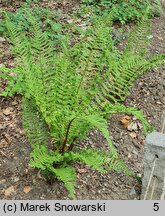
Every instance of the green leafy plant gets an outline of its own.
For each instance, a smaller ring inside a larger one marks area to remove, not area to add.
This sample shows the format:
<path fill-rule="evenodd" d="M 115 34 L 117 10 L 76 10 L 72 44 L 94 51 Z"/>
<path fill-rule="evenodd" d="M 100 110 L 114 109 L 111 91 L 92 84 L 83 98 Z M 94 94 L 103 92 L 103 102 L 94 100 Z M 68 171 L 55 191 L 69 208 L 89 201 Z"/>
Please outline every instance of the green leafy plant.
<path fill-rule="evenodd" d="M 1 68 L 0 78 L 6 81 L 6 85 L 5 90 L 6 91 L 0 92 L 0 96 L 11 96 L 16 93 L 22 93 L 24 87 L 22 82 L 24 78 L 23 77 L 21 74 L 19 76 L 11 71 L 12 70 L 4 67 L 1 67 L 0 70 Z"/>
<path fill-rule="evenodd" d="M 74 161 L 80 161 L 87 164 L 92 168 L 104 173 L 109 169 L 125 172 L 126 174 L 135 176 L 127 167 L 119 157 L 110 139 L 107 122 L 105 118 L 113 113 L 126 112 L 135 115 L 142 121 L 145 131 L 149 130 L 150 126 L 143 116 L 142 112 L 133 107 L 125 107 L 122 103 L 125 97 L 128 93 L 130 87 L 139 76 L 145 72 L 164 63 L 165 55 L 161 55 L 147 56 L 147 46 L 148 22 L 144 19 L 132 33 L 129 38 L 128 43 L 124 51 L 117 50 L 110 35 L 111 30 L 111 15 L 106 15 L 99 17 L 94 17 L 93 24 L 88 30 L 80 42 L 72 47 L 69 46 L 67 39 L 62 41 L 62 51 L 55 52 L 48 40 L 48 35 L 40 29 L 40 25 L 31 14 L 26 11 L 25 14 L 31 26 L 33 34 L 27 36 L 23 31 L 19 31 L 7 15 L 6 24 L 11 45 L 13 44 L 13 53 L 16 58 L 16 67 L 12 69 L 17 76 L 21 78 L 21 83 L 19 91 L 23 96 L 23 123 L 25 130 L 33 149 L 31 156 L 31 165 L 36 168 L 40 169 L 48 178 L 54 175 L 60 180 L 63 181 L 71 197 L 74 198 L 74 189 L 76 182 L 76 172 L 72 166 Z M 105 152 L 91 147 L 87 148 L 78 148 L 76 144 L 82 140 L 92 128 L 98 129 L 106 139 L 109 145 L 109 151 Z M 137 39 L 139 43 L 133 44 Z"/>
<path fill-rule="evenodd" d="M 26 34 L 31 34 L 32 32 L 31 25 L 28 19 L 24 16 L 24 12 L 25 10 L 32 14 L 35 18 L 37 20 L 35 21 L 40 23 L 40 28 L 47 33 L 50 43 L 51 43 L 56 46 L 56 48 L 60 47 L 60 41 L 62 40 L 63 36 L 64 26 L 59 23 L 59 18 L 57 13 L 47 8 L 43 8 L 39 6 L 31 8 L 28 4 L 25 8 L 23 7 L 17 9 L 15 13 L 9 12 L 7 13 L 12 22 L 15 24 L 19 30 L 28 33 Z M 5 21 L 4 23 L 3 19 L 0 25 L 0 35 L 4 35 L 7 33 L 5 25 Z"/>
<path fill-rule="evenodd" d="M 147 7 L 150 6 L 150 11 L 149 15 L 152 16 L 156 15 L 160 15 L 161 11 L 161 4 L 159 0 L 150 1 L 150 0 L 105 0 L 83 0 L 82 2 L 87 5 L 93 5 L 98 8 L 97 12 L 103 14 L 101 13 L 109 12 L 109 11 L 113 13 L 113 17 L 112 17 L 114 21 L 119 21 L 123 24 L 130 21 L 140 19 L 138 18 L 142 18 L 145 13 Z"/>
<path fill-rule="evenodd" d="M 47 34 L 41 31 L 39 26 L 30 14 L 28 14 L 29 20 L 33 28 L 33 37 L 27 37 L 24 32 L 18 32 L 16 27 L 7 17 L 6 24 L 11 41 L 14 45 L 13 52 L 17 59 L 16 63 L 17 67 L 13 71 L 18 75 L 25 77 L 22 81 L 25 88 L 21 89 L 24 96 L 23 109 L 23 119 L 24 127 L 27 128 L 27 134 L 33 147 L 33 151 L 31 155 L 31 165 L 44 171 L 48 175 L 53 172 L 61 181 L 62 179 L 72 198 L 73 196 L 76 173 L 69 163 L 76 160 L 85 162 L 94 168 L 103 171 L 102 165 L 104 165 L 104 161 L 107 157 L 112 158 L 118 156 L 110 140 L 106 121 L 95 109 L 90 106 L 93 96 L 86 92 L 82 83 L 86 76 L 77 71 L 77 66 L 73 60 L 70 53 L 72 49 L 68 47 L 66 42 L 63 42 L 63 51 L 56 54 L 48 42 Z M 100 157 L 100 152 L 93 149 L 80 150 L 74 149 L 75 145 L 78 140 L 83 139 L 91 127 L 97 127 L 107 140 L 111 149 L 111 153 L 104 154 L 104 157 Z M 53 138 L 50 145 L 48 141 L 48 137 Z"/>

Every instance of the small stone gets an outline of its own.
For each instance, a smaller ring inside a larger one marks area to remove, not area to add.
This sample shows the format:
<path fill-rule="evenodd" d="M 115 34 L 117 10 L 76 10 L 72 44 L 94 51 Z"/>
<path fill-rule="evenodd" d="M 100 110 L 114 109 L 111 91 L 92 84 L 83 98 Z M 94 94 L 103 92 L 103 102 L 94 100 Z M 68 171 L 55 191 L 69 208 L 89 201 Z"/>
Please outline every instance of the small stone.
<path fill-rule="evenodd" d="M 88 142 L 91 146 L 93 144 L 92 140 L 89 140 Z"/>
<path fill-rule="evenodd" d="M 138 152 L 135 150 L 133 150 L 132 153 L 136 155 L 138 155 Z"/>
<path fill-rule="evenodd" d="M 119 148 L 120 144 L 119 144 L 115 142 L 113 142 L 113 145 L 117 148 Z"/>
<path fill-rule="evenodd" d="M 2 37 L 0 37 L 0 42 L 2 42 L 2 43 L 6 41 L 6 39 Z"/>
<path fill-rule="evenodd" d="M 118 186 L 118 182 L 115 182 L 114 184 L 117 188 Z"/>
<path fill-rule="evenodd" d="M 159 105 L 163 104 L 159 101 L 157 101 L 155 102 Z"/>
<path fill-rule="evenodd" d="M 0 189 L 4 188 L 5 186 L 6 181 L 7 180 L 3 179 L 1 180 L 0 181 Z"/>
<path fill-rule="evenodd" d="M 12 180 L 14 182 L 18 182 L 19 180 L 19 178 L 17 177 L 13 177 Z"/>
<path fill-rule="evenodd" d="M 42 194 L 40 198 L 40 199 L 44 200 L 45 198 L 45 194 Z"/>
<path fill-rule="evenodd" d="M 135 116 L 134 115 L 132 119 L 133 121 L 137 120 L 137 117 Z"/>
<path fill-rule="evenodd" d="M 134 187 L 133 187 L 130 192 L 129 195 L 131 196 L 136 195 L 136 191 L 135 191 Z"/>
<path fill-rule="evenodd" d="M 142 174 L 138 173 L 137 176 L 141 178 L 142 176 Z"/>
<path fill-rule="evenodd" d="M 108 187 L 108 184 L 106 183 L 103 184 L 105 185 L 103 186 Z"/>
<path fill-rule="evenodd" d="M 67 20 L 67 21 L 69 24 L 73 23 L 73 20 Z"/>

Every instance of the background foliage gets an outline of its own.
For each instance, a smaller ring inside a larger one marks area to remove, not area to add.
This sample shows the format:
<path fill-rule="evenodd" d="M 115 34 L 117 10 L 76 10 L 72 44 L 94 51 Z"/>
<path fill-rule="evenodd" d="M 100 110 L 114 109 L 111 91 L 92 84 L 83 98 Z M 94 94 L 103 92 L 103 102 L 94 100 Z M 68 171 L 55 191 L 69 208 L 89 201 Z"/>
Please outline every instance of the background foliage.
<path fill-rule="evenodd" d="M 83 0 L 82 2 L 87 5 L 93 5 L 97 7 L 98 8 L 97 12 L 99 13 L 103 13 L 107 11 L 112 12 L 114 21 L 119 21 L 123 24 L 130 21 L 136 20 L 140 18 L 142 18 L 145 13 L 147 7 L 149 6 L 150 8 L 150 16 L 159 15 L 160 15 L 161 9 L 161 4 L 159 0 L 152 0 L 154 1 L 148 0 Z"/>

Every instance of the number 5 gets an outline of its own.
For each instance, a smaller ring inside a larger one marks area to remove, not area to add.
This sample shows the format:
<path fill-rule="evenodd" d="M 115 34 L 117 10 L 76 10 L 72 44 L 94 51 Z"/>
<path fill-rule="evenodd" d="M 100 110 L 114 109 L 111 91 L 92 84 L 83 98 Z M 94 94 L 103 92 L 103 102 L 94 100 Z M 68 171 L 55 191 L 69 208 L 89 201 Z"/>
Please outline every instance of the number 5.
<path fill-rule="evenodd" d="M 154 203 L 153 209 L 154 211 L 158 211 L 159 209 L 159 203 Z"/>

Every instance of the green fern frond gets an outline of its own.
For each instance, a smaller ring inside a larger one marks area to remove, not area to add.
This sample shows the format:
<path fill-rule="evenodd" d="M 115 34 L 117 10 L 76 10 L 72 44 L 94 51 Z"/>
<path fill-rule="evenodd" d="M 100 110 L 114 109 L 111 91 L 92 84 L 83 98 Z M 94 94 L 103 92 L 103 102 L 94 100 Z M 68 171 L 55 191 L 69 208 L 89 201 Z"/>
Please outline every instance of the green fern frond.
<path fill-rule="evenodd" d="M 30 164 L 31 166 L 39 169 L 49 174 L 55 174 L 58 180 L 62 181 L 64 184 L 69 193 L 70 197 L 74 199 L 75 197 L 74 190 L 75 192 L 76 177 L 76 173 L 74 169 L 70 166 L 67 163 L 66 165 L 65 157 L 60 154 L 61 153 L 50 151 L 48 151 L 45 146 L 38 146 L 40 145 L 36 146 L 35 147 L 31 154 L 31 159 Z M 61 165 L 62 163 L 63 161 L 63 165 Z M 54 166 L 55 164 L 56 168 Z"/>
<path fill-rule="evenodd" d="M 62 181 L 63 183 L 64 181 L 64 184 L 69 193 L 70 197 L 73 199 L 75 199 L 75 192 L 76 178 L 76 174 L 75 169 L 68 165 L 63 167 L 57 168 L 51 168 L 50 170 L 57 176 L 58 180 Z"/>
<path fill-rule="evenodd" d="M 134 27 L 129 36 L 127 46 L 125 46 L 124 53 L 123 57 L 128 57 L 126 56 L 131 54 L 134 55 L 140 54 L 138 55 L 144 56 L 147 52 L 147 46 L 149 42 L 149 40 L 148 35 L 151 34 L 151 22 L 148 17 L 149 9 L 148 7 L 142 19 L 138 20 L 138 22 L 136 26 Z"/>
<path fill-rule="evenodd" d="M 129 176 L 134 176 L 135 178 L 135 173 L 128 168 L 128 167 L 123 160 L 119 158 L 116 159 L 108 157 L 105 159 L 104 168 L 107 170 L 116 171 L 122 173 L 124 173 Z"/>
<path fill-rule="evenodd" d="M 12 46 L 12 51 L 15 56 L 17 56 L 17 63 L 18 65 L 22 63 L 23 61 L 24 63 L 28 62 L 28 65 L 25 66 L 30 66 L 31 60 L 31 53 L 29 41 L 28 41 L 26 36 L 23 32 L 16 28 L 16 26 L 12 23 L 7 14 L 5 14 L 6 19 L 5 20 L 7 31 L 9 37 L 8 38 L 9 42 Z"/>
<path fill-rule="evenodd" d="M 106 173 L 106 171 L 103 166 L 104 164 L 104 160 L 105 160 L 103 152 L 100 151 L 93 148 L 86 148 L 88 149 L 84 149 L 79 152 L 72 152 L 72 158 L 73 156 L 74 160 L 76 160 L 80 161 L 86 164 L 92 168 L 92 169 L 97 170 L 100 172 L 105 173 Z"/>
<path fill-rule="evenodd" d="M 90 147 L 86 149 L 85 149 L 75 152 L 71 152 L 71 154 L 70 158 L 71 158 L 74 160 L 83 162 L 89 166 L 93 169 L 103 173 L 107 173 L 109 171 L 116 171 L 122 173 L 124 173 L 131 176 L 135 176 L 134 172 L 130 170 L 124 161 L 118 157 L 115 157 L 107 152 L 99 150 Z"/>
<path fill-rule="evenodd" d="M 148 122 L 144 116 L 143 111 L 141 110 L 139 110 L 135 107 L 127 107 L 122 104 L 111 104 L 108 102 L 106 103 L 104 103 L 103 107 L 102 107 L 104 111 L 104 115 L 107 117 L 108 117 L 112 114 L 125 113 L 130 114 L 134 116 L 136 116 L 137 119 L 141 121 L 143 126 L 144 134 L 147 135 L 148 133 L 153 131 L 153 128 Z"/>
<path fill-rule="evenodd" d="M 87 121 L 95 128 L 97 128 L 102 134 L 108 142 L 110 150 L 111 150 L 111 153 L 114 157 L 117 156 L 117 152 L 110 139 L 110 137 L 108 129 L 107 121 L 101 117 L 97 115 L 89 115 L 83 118 L 87 119 L 85 120 Z"/>
<path fill-rule="evenodd" d="M 23 113 L 22 111 L 23 126 L 25 130 L 26 135 L 28 136 L 30 142 L 34 149 L 37 146 L 43 145 L 49 147 L 50 140 L 50 136 L 49 129 L 42 116 L 36 106 L 35 101 L 31 99 L 23 98 Z"/>
<path fill-rule="evenodd" d="M 31 153 L 30 157 L 31 157 L 30 161 L 30 165 L 33 167 L 35 167 L 42 170 L 43 171 L 48 169 L 49 171 L 54 164 L 59 164 L 64 161 L 64 158 L 60 153 L 56 152 L 51 151 L 53 150 L 48 150 L 46 146 L 47 145 L 35 145 L 33 151 Z"/>

